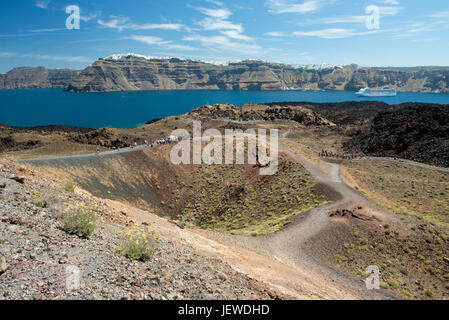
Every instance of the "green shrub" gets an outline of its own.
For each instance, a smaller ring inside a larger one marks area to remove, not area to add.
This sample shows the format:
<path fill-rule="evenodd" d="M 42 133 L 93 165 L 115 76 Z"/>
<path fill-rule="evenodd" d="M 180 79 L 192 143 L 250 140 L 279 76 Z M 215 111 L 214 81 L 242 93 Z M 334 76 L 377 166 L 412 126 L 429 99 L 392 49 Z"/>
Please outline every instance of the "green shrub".
<path fill-rule="evenodd" d="M 121 242 L 116 251 L 126 257 L 133 260 L 139 260 L 144 261 L 151 257 L 156 247 L 157 243 L 156 237 L 153 232 L 141 227 L 136 226 L 129 229 L 124 233 L 119 233 L 121 236 Z"/>
<path fill-rule="evenodd" d="M 388 284 L 384 282 L 380 282 L 380 287 L 383 289 L 389 289 L 389 285 Z"/>
<path fill-rule="evenodd" d="M 339 263 L 348 261 L 348 258 L 344 256 L 339 255 L 335 255 L 334 258 L 334 262 Z"/>
<path fill-rule="evenodd" d="M 401 294 L 406 297 L 408 298 L 412 298 L 412 294 L 408 291 L 404 289 Z"/>
<path fill-rule="evenodd" d="M 48 206 L 48 205 L 47 201 L 46 201 L 41 193 L 37 193 L 33 195 L 32 200 L 33 204 L 37 207 L 43 208 L 47 208 Z"/>
<path fill-rule="evenodd" d="M 387 281 L 388 285 L 394 288 L 398 287 L 398 282 L 395 280 L 391 278 L 390 277 Z"/>
<path fill-rule="evenodd" d="M 425 257 L 420 254 L 418 254 L 417 257 L 419 260 L 424 261 L 425 259 Z"/>
<path fill-rule="evenodd" d="M 98 219 L 95 213 L 83 204 L 78 204 L 76 205 L 71 205 L 67 207 L 63 214 L 63 227 L 68 233 L 76 235 L 83 238 L 87 238 L 91 236 L 96 228 L 98 223 Z"/>
<path fill-rule="evenodd" d="M 75 189 L 77 186 L 76 182 L 73 181 L 73 180 L 67 179 L 69 180 L 64 180 L 62 184 L 63 188 L 65 191 L 73 193 L 75 190 Z"/>

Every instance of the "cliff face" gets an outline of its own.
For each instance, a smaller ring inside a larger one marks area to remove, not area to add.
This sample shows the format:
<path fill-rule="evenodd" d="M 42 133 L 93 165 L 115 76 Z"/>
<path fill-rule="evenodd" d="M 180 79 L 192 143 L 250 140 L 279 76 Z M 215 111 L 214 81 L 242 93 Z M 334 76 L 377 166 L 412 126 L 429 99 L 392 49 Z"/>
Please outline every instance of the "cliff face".
<path fill-rule="evenodd" d="M 321 69 L 296 68 L 281 64 L 258 61 L 244 61 L 222 66 L 197 61 L 176 59 L 149 59 L 130 55 L 117 58 L 100 59 L 80 73 L 65 89 L 66 91 L 81 92 L 127 91 L 140 90 L 174 90 L 197 89 L 226 90 L 268 90 L 301 89 L 346 90 L 357 90 L 364 87 L 377 87 L 390 86 L 402 91 L 431 92 L 449 92 L 449 68 L 361 68 L 354 65 Z"/>
<path fill-rule="evenodd" d="M 42 67 L 18 67 L 20 68 L 15 68 L 5 74 L 0 74 L 0 89 L 19 89 L 42 88 L 65 88 L 71 81 L 74 78 L 78 75 L 80 71 L 68 69 L 49 69 Z"/>
<path fill-rule="evenodd" d="M 435 68 L 431 67 L 427 68 L 422 68 L 388 68 L 384 69 L 376 68 L 359 68 L 354 71 L 350 80 L 345 86 L 345 90 L 357 90 L 363 87 L 382 87 L 387 86 L 396 88 L 400 91 L 449 93 L 449 68 Z"/>
<path fill-rule="evenodd" d="M 280 77 L 282 65 L 277 65 L 258 63 L 242 63 L 225 66 L 218 66 L 197 61 L 174 59 L 153 59 L 149 60 L 130 56 L 119 59 L 100 59 L 91 66 L 82 71 L 78 77 L 74 79 L 66 89 L 68 91 L 94 92 L 99 91 L 148 90 L 176 90 L 191 89 L 234 90 L 274 90 L 283 88 Z"/>

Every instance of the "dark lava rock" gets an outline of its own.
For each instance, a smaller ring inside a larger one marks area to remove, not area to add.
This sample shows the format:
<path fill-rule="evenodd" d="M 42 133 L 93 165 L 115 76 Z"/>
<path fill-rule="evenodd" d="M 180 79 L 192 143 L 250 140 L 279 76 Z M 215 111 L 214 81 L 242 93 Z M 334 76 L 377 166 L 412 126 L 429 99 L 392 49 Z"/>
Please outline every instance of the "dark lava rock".
<path fill-rule="evenodd" d="M 10 179 L 15 181 L 21 184 L 23 184 L 25 180 L 25 178 L 23 177 L 21 177 L 14 175 L 10 177 Z"/>
<path fill-rule="evenodd" d="M 435 105 L 415 103 L 393 110 L 380 112 L 372 121 L 368 128 L 353 138 L 344 145 L 345 149 L 350 152 L 362 152 L 368 155 L 375 156 L 397 157 L 435 165 L 449 167 L 449 105 Z"/>

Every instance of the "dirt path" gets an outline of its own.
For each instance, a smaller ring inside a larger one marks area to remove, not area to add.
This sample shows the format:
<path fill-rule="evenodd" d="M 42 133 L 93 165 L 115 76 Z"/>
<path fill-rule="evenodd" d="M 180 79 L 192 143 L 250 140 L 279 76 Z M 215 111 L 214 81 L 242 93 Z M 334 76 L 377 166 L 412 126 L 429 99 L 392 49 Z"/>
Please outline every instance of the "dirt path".
<path fill-rule="evenodd" d="M 304 214 L 298 215 L 290 225 L 281 231 L 271 235 L 254 238 L 253 237 L 231 236 L 214 233 L 208 233 L 203 231 L 207 236 L 223 243 L 231 243 L 259 253 L 301 272 L 316 283 L 320 284 L 323 291 L 322 297 L 344 299 L 396 299 L 395 296 L 384 290 L 367 290 L 364 282 L 357 278 L 326 264 L 318 257 L 312 255 L 306 249 L 312 239 L 328 228 L 332 228 L 339 223 L 328 219 L 328 213 L 341 207 L 349 208 L 363 206 L 368 212 L 384 221 L 388 221 L 389 217 L 358 193 L 345 184 L 340 178 L 340 168 L 338 164 L 329 163 L 330 169 L 326 172 L 289 151 L 282 150 L 287 154 L 302 164 L 320 183 L 335 191 L 339 194 L 339 199 L 333 203 L 313 209 Z M 294 282 L 299 279 L 290 279 Z"/>
<path fill-rule="evenodd" d="M 325 264 L 319 259 L 307 253 L 306 248 L 309 241 L 334 224 L 327 216 L 328 211 L 344 206 L 351 207 L 362 205 L 367 208 L 372 208 L 371 204 L 359 194 L 344 184 L 339 177 L 340 166 L 336 164 L 329 164 L 332 169 L 326 172 L 289 151 L 283 151 L 300 163 L 323 185 L 335 191 L 340 195 L 338 200 L 334 203 L 313 209 L 306 214 L 299 215 L 292 224 L 283 230 L 272 235 L 261 237 L 242 237 L 219 234 L 200 230 L 182 229 L 157 215 L 128 206 L 122 203 L 109 200 L 100 200 L 115 208 L 124 211 L 137 223 L 150 225 L 160 235 L 181 243 L 190 245 L 206 255 L 223 260 L 236 270 L 265 283 L 274 289 L 297 299 L 387 299 L 395 297 L 384 291 L 368 291 L 361 280 L 346 274 Z M 81 155 L 79 159 L 90 157 L 92 161 L 97 158 L 108 157 L 127 152 L 134 152 L 141 149 L 136 148 L 91 155 Z M 63 158 L 28 160 L 22 163 L 37 165 L 43 164 L 50 165 L 53 161 L 64 160 L 76 161 L 76 156 Z M 387 218 L 381 212 L 371 209 L 371 213 L 383 218 Z"/>
<path fill-rule="evenodd" d="M 427 169 L 436 170 L 442 173 L 449 173 L 449 168 L 438 167 L 417 162 L 409 160 L 393 158 L 389 157 L 363 157 L 351 161 L 366 161 L 368 160 L 387 161 L 395 163 L 404 164 L 410 165 Z"/>
<path fill-rule="evenodd" d="M 283 151 L 303 164 L 321 184 L 325 185 L 338 192 L 341 198 L 331 204 L 319 207 L 312 210 L 303 218 L 298 217 L 293 223 L 283 230 L 275 234 L 267 236 L 263 241 L 259 241 L 259 249 L 261 245 L 265 252 L 273 254 L 289 265 L 295 265 L 301 269 L 316 273 L 316 277 L 321 278 L 322 282 L 332 281 L 336 287 L 342 288 L 345 292 L 350 292 L 354 295 L 362 298 L 383 299 L 393 298 L 393 296 L 384 291 L 371 291 L 367 290 L 365 285 L 360 279 L 354 278 L 330 266 L 324 265 L 319 257 L 312 256 L 306 249 L 308 242 L 325 230 L 334 226 L 339 223 L 331 220 L 327 217 L 329 212 L 343 207 L 348 209 L 361 206 L 371 214 L 383 220 L 388 220 L 388 216 L 380 210 L 374 207 L 371 203 L 358 193 L 345 184 L 340 178 L 340 166 L 336 164 L 329 164 L 331 168 L 330 174 L 323 171 L 319 168 L 292 153 L 288 151 Z"/>

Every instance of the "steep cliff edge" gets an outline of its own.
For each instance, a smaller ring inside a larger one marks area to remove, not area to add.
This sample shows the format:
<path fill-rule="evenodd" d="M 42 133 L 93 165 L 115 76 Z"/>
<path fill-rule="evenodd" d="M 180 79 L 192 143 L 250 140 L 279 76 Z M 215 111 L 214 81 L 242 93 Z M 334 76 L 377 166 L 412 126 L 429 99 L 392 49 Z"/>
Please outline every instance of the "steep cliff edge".
<path fill-rule="evenodd" d="M 118 59 L 110 58 L 100 59 L 91 66 L 82 71 L 78 77 L 74 79 L 65 91 L 84 92 L 150 90 L 180 90 L 191 89 L 234 90 L 275 90 L 283 88 L 282 77 L 282 71 L 283 65 L 257 62 L 245 62 L 222 66 L 197 61 L 176 59 L 148 59 L 132 56 L 126 56 Z"/>
<path fill-rule="evenodd" d="M 65 88 L 71 81 L 74 78 L 79 74 L 80 70 L 64 69 L 48 69 L 44 67 L 18 67 L 20 68 L 15 68 L 4 74 L 0 74 L 0 89 L 26 89 L 49 88 Z"/>
<path fill-rule="evenodd" d="M 247 60 L 226 65 L 216 65 L 199 61 L 185 60 L 174 58 L 167 59 L 149 58 L 133 55 L 121 55 L 98 60 L 90 66 L 83 70 L 64 90 L 72 92 L 102 92 L 113 91 L 206 89 L 213 90 L 282 90 L 286 89 L 325 90 L 357 90 L 364 87 L 380 87 L 389 86 L 401 91 L 449 93 L 449 67 L 384 68 L 368 68 L 352 65 L 340 67 L 313 68 L 292 66 L 255 60 Z"/>

